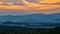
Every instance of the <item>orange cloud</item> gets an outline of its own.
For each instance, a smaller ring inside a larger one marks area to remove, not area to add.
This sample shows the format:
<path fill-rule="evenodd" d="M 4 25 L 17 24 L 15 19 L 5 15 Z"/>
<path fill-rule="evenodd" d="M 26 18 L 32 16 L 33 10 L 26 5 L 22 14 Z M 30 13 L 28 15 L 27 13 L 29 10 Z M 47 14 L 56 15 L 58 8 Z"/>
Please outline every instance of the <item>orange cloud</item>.
<path fill-rule="evenodd" d="M 43 3 L 53 3 L 60 2 L 60 0 L 41 0 L 40 3 L 42 2 Z"/>
<path fill-rule="evenodd" d="M 3 4 L 3 2 L 0 2 L 0 4 Z"/>
<path fill-rule="evenodd" d="M 37 3 L 32 3 L 25 0 L 22 0 L 23 3 L 24 3 L 24 6 L 18 6 L 18 5 L 14 5 L 14 3 L 11 2 L 9 3 L 5 6 L 4 5 L 0 5 L 0 9 L 13 9 L 13 10 L 48 10 L 48 9 L 56 9 L 56 8 L 60 8 L 60 5 L 44 5 L 44 4 L 37 4 Z M 48 3 L 49 4 L 49 3 L 55 3 L 59 1 L 55 0 L 53 2 L 52 0 L 43 0 L 43 1 L 38 2 L 38 3 Z M 4 3 L 0 2 L 0 4 L 4 4 Z M 59 0 L 60 1 L 60 0 Z"/>

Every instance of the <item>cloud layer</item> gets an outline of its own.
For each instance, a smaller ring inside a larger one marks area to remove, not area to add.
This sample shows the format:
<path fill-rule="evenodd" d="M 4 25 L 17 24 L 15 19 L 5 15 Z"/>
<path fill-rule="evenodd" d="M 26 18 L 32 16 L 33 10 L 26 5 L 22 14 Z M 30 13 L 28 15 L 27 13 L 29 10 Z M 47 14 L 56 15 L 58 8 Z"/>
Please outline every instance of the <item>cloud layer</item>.
<path fill-rule="evenodd" d="M 60 5 L 57 4 L 56 6 L 55 3 L 58 3 L 60 0 L 57 1 L 57 0 L 52 1 L 52 0 L 47 1 L 47 0 L 0 0 L 0 9 L 4 10 L 4 11 L 0 11 L 0 13 L 2 15 L 8 14 L 9 15 L 9 14 L 12 14 L 15 15 L 18 14 L 19 16 L 20 14 L 43 13 L 43 14 L 51 14 L 51 13 L 57 13 L 57 12 L 60 12 Z M 41 4 L 41 3 L 48 3 L 46 6 L 45 4 Z M 53 4 L 51 5 L 51 4 Z M 13 10 L 15 10 L 13 11 Z M 60 3 L 59 3 L 60 4 Z M 57 10 L 58 9 L 58 10 Z M 6 11 L 5 10 L 6 10 Z M 8 11 L 7 10 L 8 10 Z M 6 12 L 7 11 L 7 12 Z M 16 12 L 15 12 L 16 11 Z"/>
<path fill-rule="evenodd" d="M 39 0 L 37 1 L 37 0 L 35 1 L 33 0 L 33 1 L 30 0 L 30 1 L 27 1 L 27 0 L 6 0 L 6 1 L 5 0 L 0 0 L 1 2 L 0 2 L 0 7 L 1 9 L 15 9 L 15 10 L 46 10 L 47 9 L 48 10 L 48 9 L 56 9 L 56 8 L 60 8 L 60 5 L 55 5 L 52 3 L 53 5 L 52 5 L 51 4 L 49 5 L 49 3 L 48 3 L 48 5 L 45 5 L 45 4 L 41 4 L 42 3 L 38 4 L 38 2 Z M 48 2 L 50 2 L 48 1 Z M 33 2 L 34 1 L 34 2 Z M 36 1 L 37 1 L 37 2 Z M 52 2 L 52 1 L 51 1 Z M 34 2 L 35 2 L 35 3 Z M 55 3 L 55 2 L 54 2 Z M 5 6 L 4 5 L 5 5 Z"/>

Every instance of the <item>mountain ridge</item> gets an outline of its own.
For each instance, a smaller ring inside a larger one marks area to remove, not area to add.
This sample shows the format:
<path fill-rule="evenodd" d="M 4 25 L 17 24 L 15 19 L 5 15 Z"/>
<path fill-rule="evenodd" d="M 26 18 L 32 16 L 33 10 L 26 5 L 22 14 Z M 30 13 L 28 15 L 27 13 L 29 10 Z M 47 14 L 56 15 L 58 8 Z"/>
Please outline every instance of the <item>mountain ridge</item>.
<path fill-rule="evenodd" d="M 45 14 L 29 14 L 29 15 L 13 16 L 13 15 L 5 15 L 5 16 L 0 16 L 0 22 L 4 22 L 5 21 L 6 22 L 6 21 L 12 21 L 12 22 L 60 22 L 60 20 L 58 20 L 58 19 L 60 19 L 60 13 L 56 13 L 56 14 L 48 14 L 48 15 L 45 15 Z M 56 19 L 57 19 L 57 20 Z M 58 20 L 58 21 L 57 20 Z"/>

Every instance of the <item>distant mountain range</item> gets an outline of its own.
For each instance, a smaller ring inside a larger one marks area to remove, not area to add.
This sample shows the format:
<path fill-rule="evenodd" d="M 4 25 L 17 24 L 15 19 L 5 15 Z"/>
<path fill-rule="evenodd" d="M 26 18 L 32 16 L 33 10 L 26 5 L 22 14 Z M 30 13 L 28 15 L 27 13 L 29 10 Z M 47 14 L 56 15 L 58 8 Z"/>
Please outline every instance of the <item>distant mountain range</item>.
<path fill-rule="evenodd" d="M 51 27 L 60 26 L 60 13 L 55 13 L 57 14 L 47 14 L 49 15 L 41 14 L 32 14 L 26 15 L 14 16 L 10 15 L 0 16 L 0 25 L 9 26 L 19 26 L 30 27 L 34 26 L 35 27 L 49 27 L 50 28 Z"/>
<path fill-rule="evenodd" d="M 8 21 L 15 22 L 55 22 L 59 23 L 60 21 L 60 13 L 55 13 L 57 14 L 47 14 L 49 15 L 41 14 L 32 14 L 26 15 L 14 16 L 10 15 L 0 16 L 0 22 L 4 22 Z"/>

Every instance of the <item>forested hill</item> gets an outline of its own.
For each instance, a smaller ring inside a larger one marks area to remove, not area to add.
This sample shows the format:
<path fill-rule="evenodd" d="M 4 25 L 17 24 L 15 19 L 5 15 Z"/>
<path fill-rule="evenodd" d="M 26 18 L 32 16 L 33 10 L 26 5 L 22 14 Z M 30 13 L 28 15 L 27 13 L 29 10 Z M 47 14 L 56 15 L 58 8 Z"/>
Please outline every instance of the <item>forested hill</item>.
<path fill-rule="evenodd" d="M 15 27 L 11 26 L 0 26 L 0 34 L 60 34 L 60 26 L 59 26 L 55 28 L 31 28 L 23 27 L 19 27 L 13 26 Z"/>

